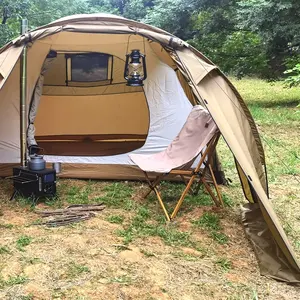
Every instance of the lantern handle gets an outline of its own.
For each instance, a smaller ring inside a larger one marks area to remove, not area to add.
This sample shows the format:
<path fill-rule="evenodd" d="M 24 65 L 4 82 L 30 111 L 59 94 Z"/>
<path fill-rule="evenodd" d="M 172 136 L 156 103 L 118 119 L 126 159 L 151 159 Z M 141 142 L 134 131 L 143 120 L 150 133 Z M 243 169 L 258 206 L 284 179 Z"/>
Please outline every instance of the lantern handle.
<path fill-rule="evenodd" d="M 144 74 L 143 79 L 144 81 L 147 77 L 147 75 L 146 63 L 145 56 L 147 55 L 143 54 L 140 54 L 142 58 L 143 64 Z"/>
<path fill-rule="evenodd" d="M 128 81 L 129 77 L 128 79 L 128 63 L 130 54 L 126 54 L 125 68 L 124 71 L 124 79 Z"/>

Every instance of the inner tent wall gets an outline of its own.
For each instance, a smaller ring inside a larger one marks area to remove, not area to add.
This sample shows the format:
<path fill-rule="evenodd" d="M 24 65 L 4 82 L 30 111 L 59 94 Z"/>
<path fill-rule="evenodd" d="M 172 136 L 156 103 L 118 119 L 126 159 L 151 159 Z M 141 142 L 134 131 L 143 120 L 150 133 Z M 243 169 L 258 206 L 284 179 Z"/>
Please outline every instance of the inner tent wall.
<path fill-rule="evenodd" d="M 110 72 L 111 76 L 110 80 L 95 82 L 75 82 L 67 80 L 69 70 L 67 69 L 66 58 L 68 54 L 59 52 L 45 75 L 43 90 L 43 94 L 41 98 L 35 123 L 36 130 L 35 138 L 39 146 L 43 148 L 48 155 L 104 156 L 130 152 L 143 146 L 147 137 L 149 126 L 149 111 L 143 87 L 128 87 L 123 77 L 125 61 L 115 56 L 110 57 L 111 63 Z"/>

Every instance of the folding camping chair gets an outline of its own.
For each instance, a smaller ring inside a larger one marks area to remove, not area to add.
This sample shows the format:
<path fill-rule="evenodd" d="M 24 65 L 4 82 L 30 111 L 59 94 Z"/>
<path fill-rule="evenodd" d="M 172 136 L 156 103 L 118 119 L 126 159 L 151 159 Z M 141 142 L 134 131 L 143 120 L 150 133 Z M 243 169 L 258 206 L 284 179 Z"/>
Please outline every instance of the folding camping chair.
<path fill-rule="evenodd" d="M 163 210 L 168 221 L 174 218 L 177 214 L 183 202 L 185 197 L 190 190 L 196 178 L 200 178 L 197 184 L 196 192 L 202 182 L 203 184 L 217 206 L 224 206 L 224 204 L 211 166 L 212 156 L 216 147 L 220 134 L 219 130 L 206 109 L 199 105 L 193 106 L 193 108 L 180 132 L 168 147 L 163 151 L 152 155 L 136 154 L 131 154 L 130 158 L 144 173 L 150 188 L 143 198 L 146 198 L 153 189 Z M 164 177 L 170 174 L 179 175 L 186 185 L 170 217 L 167 211 L 157 186 Z M 205 177 L 208 170 L 210 172 L 217 194 L 216 198 Z M 150 181 L 149 172 L 159 173 L 153 181 Z M 190 177 L 187 182 L 186 177 Z"/>

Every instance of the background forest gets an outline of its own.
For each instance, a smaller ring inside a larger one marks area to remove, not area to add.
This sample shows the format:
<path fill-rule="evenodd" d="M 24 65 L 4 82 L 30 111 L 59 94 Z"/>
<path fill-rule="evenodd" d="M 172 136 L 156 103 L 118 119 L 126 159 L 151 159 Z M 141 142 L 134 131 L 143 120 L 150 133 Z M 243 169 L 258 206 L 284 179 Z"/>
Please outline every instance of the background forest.
<path fill-rule="evenodd" d="M 4 0 L 0 1 L 0 47 L 19 34 L 19 19 L 28 18 L 31 29 L 48 23 L 61 17 L 74 14 L 103 12 L 121 15 L 127 18 L 144 22 L 162 28 L 187 41 L 198 49 L 214 62 L 226 73 L 240 78 L 244 76 L 253 76 L 271 79 L 277 79 L 283 76 L 285 70 L 294 68 L 291 74 L 299 72 L 300 65 L 296 66 L 300 59 L 300 0 L 294 0 Z"/>

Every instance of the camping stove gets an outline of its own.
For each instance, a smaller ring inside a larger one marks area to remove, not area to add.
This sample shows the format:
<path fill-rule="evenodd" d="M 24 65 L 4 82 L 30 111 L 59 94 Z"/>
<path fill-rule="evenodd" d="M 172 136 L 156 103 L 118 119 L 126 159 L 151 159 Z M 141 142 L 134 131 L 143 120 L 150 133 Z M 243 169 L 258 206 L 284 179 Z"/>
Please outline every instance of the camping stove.
<path fill-rule="evenodd" d="M 37 199 L 41 197 L 52 197 L 56 195 L 56 171 L 53 169 L 46 169 L 38 171 L 31 170 L 26 167 L 14 167 L 13 170 L 13 176 L 9 178 L 13 179 L 14 192 L 11 198 L 11 200 L 18 194 L 24 197 L 29 197 L 33 198 L 33 200 Z"/>

